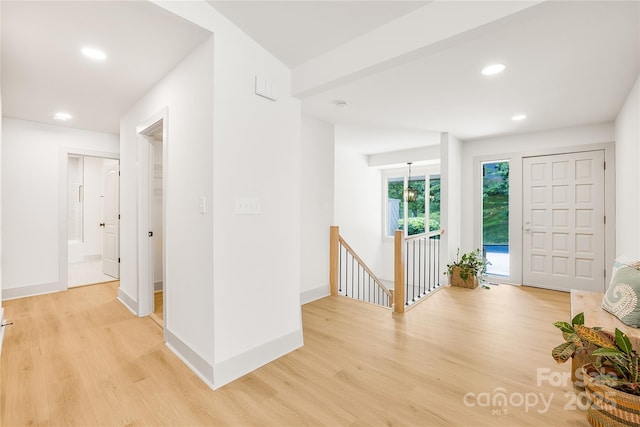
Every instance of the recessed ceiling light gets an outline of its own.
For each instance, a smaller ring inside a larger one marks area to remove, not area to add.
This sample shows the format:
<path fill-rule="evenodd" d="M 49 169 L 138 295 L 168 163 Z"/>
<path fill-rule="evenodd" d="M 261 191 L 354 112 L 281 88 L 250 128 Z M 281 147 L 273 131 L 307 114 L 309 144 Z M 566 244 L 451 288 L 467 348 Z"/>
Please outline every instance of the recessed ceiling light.
<path fill-rule="evenodd" d="M 523 114 L 517 114 L 519 115 L 515 115 L 510 118 L 514 121 L 521 121 L 527 118 L 527 116 Z"/>
<path fill-rule="evenodd" d="M 58 121 L 64 122 L 69 120 L 73 117 L 69 114 L 64 112 L 58 112 L 53 116 L 53 120 Z"/>
<path fill-rule="evenodd" d="M 85 56 L 94 60 L 101 61 L 105 60 L 107 56 L 104 52 L 97 49 L 92 48 L 88 47 L 84 47 L 81 51 Z"/>
<path fill-rule="evenodd" d="M 343 100 L 334 101 L 336 102 L 334 103 L 340 108 L 344 109 L 348 107 L 349 106 L 349 102 Z"/>
<path fill-rule="evenodd" d="M 481 70 L 481 73 L 486 76 L 493 75 L 497 74 L 503 71 L 507 67 L 503 64 L 499 63 L 497 64 L 493 64 L 486 67 Z"/>

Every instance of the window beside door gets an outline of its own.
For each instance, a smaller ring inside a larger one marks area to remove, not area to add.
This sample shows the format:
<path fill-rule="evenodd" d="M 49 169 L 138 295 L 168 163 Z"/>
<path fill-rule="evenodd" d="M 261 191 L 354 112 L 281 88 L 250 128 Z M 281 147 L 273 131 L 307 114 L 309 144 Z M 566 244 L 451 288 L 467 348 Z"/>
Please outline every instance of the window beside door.
<path fill-rule="evenodd" d="M 490 263 L 487 267 L 487 274 L 501 276 L 510 276 L 509 253 L 509 161 L 482 162 L 482 246 L 484 255 Z"/>

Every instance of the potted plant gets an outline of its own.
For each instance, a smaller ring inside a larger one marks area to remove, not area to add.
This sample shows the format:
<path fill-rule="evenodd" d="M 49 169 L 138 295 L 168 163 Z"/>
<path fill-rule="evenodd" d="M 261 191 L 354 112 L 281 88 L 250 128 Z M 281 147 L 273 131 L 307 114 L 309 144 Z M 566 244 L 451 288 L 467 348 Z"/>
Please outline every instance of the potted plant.
<path fill-rule="evenodd" d="M 451 285 L 467 288 L 476 288 L 478 285 L 478 280 L 482 275 L 486 273 L 486 266 L 489 264 L 483 255 L 480 249 L 466 253 L 460 257 L 460 249 L 458 248 L 455 261 L 447 265 L 447 270 L 444 274 L 449 276 Z"/>
<path fill-rule="evenodd" d="M 639 356 L 626 335 L 616 328 L 614 336 L 598 327 L 588 327 L 584 325 L 584 313 L 580 313 L 572 319 L 571 323 L 555 321 L 554 326 L 561 330 L 565 341 L 552 350 L 552 357 L 560 364 L 577 355 L 589 355 L 592 362 L 582 366 L 583 381 L 586 393 L 591 402 L 587 412 L 587 418 L 592 426 L 619 425 L 619 419 L 631 423 L 623 425 L 640 425 L 640 365 Z"/>

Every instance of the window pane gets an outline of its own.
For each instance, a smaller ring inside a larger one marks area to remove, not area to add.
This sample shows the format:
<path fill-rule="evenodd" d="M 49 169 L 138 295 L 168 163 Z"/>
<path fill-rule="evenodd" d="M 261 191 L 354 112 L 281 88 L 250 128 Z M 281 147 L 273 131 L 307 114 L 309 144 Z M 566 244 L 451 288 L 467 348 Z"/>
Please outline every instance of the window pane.
<path fill-rule="evenodd" d="M 429 230 L 432 231 L 436 230 L 440 230 L 440 175 L 432 175 L 430 178 L 429 208 L 430 221 L 429 222 Z"/>
<path fill-rule="evenodd" d="M 387 236 L 393 236 L 395 231 L 403 229 L 403 222 L 402 220 L 404 213 L 403 195 L 404 177 L 388 178 L 388 194 L 387 201 L 388 199 L 387 214 L 387 225 L 386 229 Z"/>
<path fill-rule="evenodd" d="M 509 276 L 509 270 L 509 162 L 483 163 L 483 197 L 482 201 L 483 239 L 483 250 L 487 259 L 491 263 L 487 268 L 487 274 Z"/>
<path fill-rule="evenodd" d="M 420 234 L 425 232 L 425 176 L 417 176 L 415 177 L 411 177 L 409 184 L 416 192 L 416 199 L 412 202 L 408 202 L 408 210 L 407 215 L 408 227 L 407 231 L 408 235 Z"/>

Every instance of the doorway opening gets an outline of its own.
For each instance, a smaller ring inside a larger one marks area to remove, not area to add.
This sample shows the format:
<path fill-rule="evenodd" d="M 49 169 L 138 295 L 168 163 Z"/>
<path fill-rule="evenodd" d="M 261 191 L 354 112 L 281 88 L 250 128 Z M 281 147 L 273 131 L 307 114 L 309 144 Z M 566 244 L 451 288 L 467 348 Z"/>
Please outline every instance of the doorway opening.
<path fill-rule="evenodd" d="M 164 211 L 165 201 L 164 191 L 166 178 L 164 173 L 166 137 L 166 120 L 164 115 L 149 122 L 152 124 L 140 126 L 138 132 L 140 136 L 139 142 L 140 158 L 148 161 L 140 161 L 139 214 L 138 222 L 140 233 L 138 249 L 139 285 L 139 315 L 149 317 L 163 327 L 166 319 L 165 246 L 164 248 L 165 217 Z"/>
<path fill-rule="evenodd" d="M 68 288 L 118 280 L 119 272 L 119 161 L 116 159 L 68 153 L 67 162 L 67 242 L 68 255 L 67 260 L 67 278 Z"/>
<path fill-rule="evenodd" d="M 483 254 L 488 262 L 486 274 L 496 276 L 510 276 L 509 223 L 509 161 L 482 162 L 482 242 Z"/>
<path fill-rule="evenodd" d="M 153 137 L 151 141 L 153 149 L 153 171 L 151 212 L 153 231 L 153 286 L 154 284 L 153 310 L 151 315 L 162 327 L 164 320 L 163 310 L 164 306 L 163 269 L 163 184 L 163 135 L 161 129 Z"/>

